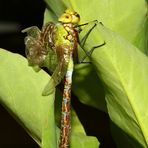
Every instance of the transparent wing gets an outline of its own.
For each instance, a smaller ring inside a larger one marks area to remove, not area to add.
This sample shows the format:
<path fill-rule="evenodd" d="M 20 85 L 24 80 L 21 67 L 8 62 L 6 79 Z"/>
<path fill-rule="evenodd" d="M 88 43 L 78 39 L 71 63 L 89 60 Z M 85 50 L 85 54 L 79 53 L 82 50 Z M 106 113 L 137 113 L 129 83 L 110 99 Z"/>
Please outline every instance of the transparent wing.
<path fill-rule="evenodd" d="M 59 84 L 64 77 L 66 73 L 68 65 L 69 60 L 67 59 L 71 57 L 70 56 L 69 54 L 65 55 L 64 54 L 63 50 L 65 50 L 62 48 L 66 48 L 61 46 L 60 46 L 56 49 L 62 52 L 59 53 L 61 54 L 56 56 L 59 57 L 55 60 L 57 60 L 56 65 L 56 66 L 55 70 L 54 70 L 50 80 L 49 81 L 45 87 L 43 91 L 42 95 L 46 96 L 52 93 L 53 89 L 54 88 Z M 66 56 L 66 61 L 65 59 Z"/>
<path fill-rule="evenodd" d="M 36 39 L 31 36 L 27 36 L 25 39 L 25 43 L 26 47 L 25 52 L 30 66 L 34 66 L 37 65 L 41 66 L 42 64 L 45 59 L 47 52 L 43 47 L 41 43 Z"/>
<path fill-rule="evenodd" d="M 27 33 L 27 35 L 33 37 L 34 38 L 38 38 L 39 37 L 41 32 L 39 28 L 37 26 L 34 26 L 27 28 L 23 30 L 22 29 L 22 33 Z"/>
<path fill-rule="evenodd" d="M 63 64 L 65 63 L 62 63 L 58 64 L 58 65 L 55 70 L 52 76 L 51 77 L 51 78 L 45 87 L 42 93 L 43 96 L 46 96 L 51 94 L 56 86 L 59 84 L 64 77 L 65 73 L 66 75 L 66 70 L 63 71 L 62 69 L 64 69 L 62 67 L 64 66 L 66 68 L 68 66 Z"/>

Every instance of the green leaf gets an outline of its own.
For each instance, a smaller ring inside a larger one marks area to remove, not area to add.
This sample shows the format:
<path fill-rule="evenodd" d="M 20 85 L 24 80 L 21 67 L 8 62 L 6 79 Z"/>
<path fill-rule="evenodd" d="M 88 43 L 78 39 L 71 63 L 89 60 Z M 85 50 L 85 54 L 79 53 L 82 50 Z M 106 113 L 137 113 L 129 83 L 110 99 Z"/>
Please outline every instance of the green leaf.
<path fill-rule="evenodd" d="M 53 13 L 57 16 L 61 15 L 64 11 L 66 8 L 66 7 L 62 1 L 56 0 L 43 0 L 46 2 L 48 10 Z"/>
<path fill-rule="evenodd" d="M 99 145 L 97 138 L 90 136 L 86 136 L 85 132 L 83 128 L 80 123 L 80 122 L 77 117 L 74 111 L 72 109 L 72 135 L 71 140 L 72 138 L 70 145 L 73 148 L 91 148 L 89 147 L 93 148 L 97 148 Z"/>
<path fill-rule="evenodd" d="M 57 21 L 58 17 L 57 19 L 56 13 L 55 15 L 53 12 L 46 8 L 44 14 L 44 24 L 45 24 L 51 21 L 52 22 L 53 22 Z"/>
<path fill-rule="evenodd" d="M 19 121 L 38 144 L 41 145 L 41 140 L 43 135 L 44 138 L 44 132 L 48 133 L 48 139 L 50 139 L 50 145 L 55 145 L 56 143 L 55 131 L 54 114 L 54 93 L 47 97 L 43 97 L 41 94 L 44 87 L 49 79 L 49 76 L 45 72 L 41 70 L 40 72 L 36 73 L 32 68 L 28 66 L 27 60 L 21 56 L 17 54 L 13 54 L 7 51 L 0 49 L 0 59 L 1 63 L 0 78 L 0 85 L 3 87 L 0 87 L 0 102 L 10 111 L 13 116 L 19 120 Z M 50 121 L 49 119 L 50 116 Z"/>
<path fill-rule="evenodd" d="M 91 60 L 95 68 L 98 75 L 103 82 L 106 90 L 106 98 L 108 111 L 112 121 L 119 127 L 127 134 L 132 138 L 138 142 L 141 146 L 146 148 L 148 144 L 148 129 L 147 131 L 148 117 L 147 106 L 148 102 L 147 97 L 148 99 L 148 93 L 147 89 L 148 81 L 147 77 L 148 75 L 148 58 L 134 46 L 124 39 L 119 35 L 111 30 L 106 28 L 102 25 L 99 22 L 97 26 L 89 36 L 87 40 L 87 45 L 83 48 L 88 51 L 94 46 L 91 45 L 99 45 L 100 41 L 100 35 L 106 43 L 103 47 L 94 50 L 91 56 Z M 82 31 L 86 31 L 85 29 Z"/>
<path fill-rule="evenodd" d="M 104 89 L 102 83 L 99 78 L 98 78 L 96 73 L 94 69 L 91 64 L 76 64 L 75 67 L 73 77 L 73 82 L 72 89 L 74 93 L 79 99 L 82 103 L 92 106 L 96 108 L 98 108 L 106 112 L 107 112 L 106 106 L 105 95 Z"/>
<path fill-rule="evenodd" d="M 0 57 L 1 65 L 0 63 L 1 68 L 0 73 L 0 102 L 18 121 L 26 130 L 33 139 L 43 148 L 47 148 L 52 147 L 56 148 L 57 146 L 60 133 L 58 128 L 55 122 L 55 111 L 54 106 L 56 106 L 56 110 L 58 109 L 59 120 L 60 118 L 60 106 L 57 106 L 61 101 L 60 98 L 56 98 L 56 103 L 55 100 L 55 92 L 54 92 L 48 96 L 42 96 L 42 92 L 50 78 L 48 74 L 41 69 L 38 73 L 33 70 L 33 68 L 28 66 L 27 60 L 18 54 L 14 54 L 5 50 L 0 49 Z M 80 148 L 93 146 L 94 148 L 99 145 L 98 140 L 94 137 L 86 136 L 84 130 L 75 113 L 72 113 L 72 120 L 71 147 L 75 148 L 76 145 L 80 147 Z M 81 139 L 82 137 L 83 141 Z"/>

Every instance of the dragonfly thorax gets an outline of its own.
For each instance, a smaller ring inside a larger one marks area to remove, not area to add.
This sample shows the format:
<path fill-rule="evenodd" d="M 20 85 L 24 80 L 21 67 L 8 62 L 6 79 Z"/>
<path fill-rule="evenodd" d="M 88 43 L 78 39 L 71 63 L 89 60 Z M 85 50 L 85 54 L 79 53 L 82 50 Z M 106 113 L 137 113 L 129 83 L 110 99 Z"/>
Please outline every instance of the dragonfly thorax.
<path fill-rule="evenodd" d="M 74 25 L 71 23 L 66 23 L 62 25 L 64 26 L 64 27 L 68 34 L 67 33 L 66 39 L 70 41 L 71 43 L 72 45 L 73 43 L 73 49 L 76 49 L 77 48 L 78 38 L 78 34 L 77 30 L 76 30 Z"/>

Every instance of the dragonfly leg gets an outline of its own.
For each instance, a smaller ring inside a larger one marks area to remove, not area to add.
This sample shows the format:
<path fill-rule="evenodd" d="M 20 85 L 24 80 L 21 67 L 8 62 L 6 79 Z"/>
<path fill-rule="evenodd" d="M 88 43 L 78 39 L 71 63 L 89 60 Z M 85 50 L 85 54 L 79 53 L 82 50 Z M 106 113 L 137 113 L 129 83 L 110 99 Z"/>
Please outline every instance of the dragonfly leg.
<path fill-rule="evenodd" d="M 86 56 L 90 57 L 94 50 L 97 48 L 104 46 L 106 43 L 104 41 L 104 43 L 97 46 L 92 47 L 89 51 L 85 52 L 86 54 Z"/>
<path fill-rule="evenodd" d="M 93 20 L 95 21 L 92 21 L 93 25 L 91 27 L 84 36 L 84 38 L 83 36 L 80 42 L 79 40 L 80 46 L 83 50 L 85 52 L 85 56 L 84 56 L 80 59 L 78 63 L 92 63 L 90 62 L 86 62 L 84 61 L 88 56 L 89 58 L 95 49 L 100 47 L 106 44 L 105 41 L 103 44 L 92 47 L 89 51 L 85 51 L 84 49 L 84 45 L 85 45 L 87 39 L 92 31 L 96 26 L 98 22 L 97 20 Z M 86 23 L 81 25 L 80 26 L 88 25 L 90 23 Z M 102 22 L 99 22 L 102 26 L 103 25 Z"/>
<path fill-rule="evenodd" d="M 82 50 L 84 46 L 89 35 L 96 26 L 98 22 L 99 21 L 96 20 L 92 21 L 93 25 L 89 30 L 80 41 L 79 40 L 80 45 L 82 48 Z M 90 23 L 86 23 L 84 24 L 78 26 L 81 26 L 88 25 Z"/>
<path fill-rule="evenodd" d="M 88 57 L 90 57 L 94 50 L 97 48 L 104 46 L 106 43 L 104 41 L 104 43 L 97 46 L 92 47 L 89 51 L 86 52 L 85 50 L 85 53 L 86 55 L 82 57 L 79 61 L 80 65 L 82 63 L 92 63 L 90 62 L 84 62 L 84 60 Z"/>

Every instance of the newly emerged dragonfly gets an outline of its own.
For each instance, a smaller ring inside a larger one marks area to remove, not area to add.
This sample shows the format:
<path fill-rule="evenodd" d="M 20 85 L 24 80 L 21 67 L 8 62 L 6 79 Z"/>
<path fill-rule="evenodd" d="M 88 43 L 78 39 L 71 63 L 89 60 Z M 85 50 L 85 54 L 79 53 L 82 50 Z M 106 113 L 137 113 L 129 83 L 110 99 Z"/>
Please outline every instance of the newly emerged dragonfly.
<path fill-rule="evenodd" d="M 59 147 L 62 148 L 67 148 L 69 145 L 69 138 L 71 126 L 70 123 L 70 106 L 71 90 L 72 80 L 73 64 L 73 60 L 74 54 L 75 56 L 77 52 L 78 36 L 78 31 L 75 26 L 79 23 L 80 17 L 76 12 L 71 9 L 67 9 L 62 15 L 59 19 L 59 23 L 55 24 L 52 22 L 47 23 L 42 29 L 41 31 L 35 26 L 23 30 L 23 32 L 27 32 L 27 36 L 28 35 L 25 39 L 26 51 L 27 58 L 30 65 L 35 67 L 37 68 L 44 67 L 48 67 L 48 70 L 52 73 L 51 80 L 53 80 L 54 84 L 54 86 L 57 86 L 65 76 L 64 83 L 64 88 L 62 106 L 61 128 L 61 133 Z M 49 85 L 51 85 L 51 81 L 49 81 L 49 82 L 45 89 L 42 95 L 46 95 L 50 94 Z"/>
<path fill-rule="evenodd" d="M 45 88 L 43 92 L 43 95 L 48 95 L 52 92 L 51 91 L 50 89 L 52 85 L 53 83 L 55 88 L 59 83 L 60 83 L 63 78 L 64 80 L 64 87 L 62 103 L 61 127 L 61 131 L 59 147 L 62 148 L 68 148 L 69 144 L 70 131 L 71 127 L 70 120 L 70 108 L 71 92 L 72 78 L 73 68 L 73 64 L 75 57 L 77 57 L 78 36 L 80 29 L 78 24 L 80 20 L 80 17 L 78 13 L 71 9 L 67 9 L 59 18 L 58 23 L 56 23 L 50 22 L 44 25 L 40 31 L 38 27 L 34 26 L 26 29 L 21 32 L 27 32 L 27 36 L 28 35 L 25 39 L 26 50 L 26 54 L 29 64 L 29 65 L 34 67 L 38 70 L 42 67 L 47 67 L 50 73 L 52 73 L 51 79 Z M 97 46 L 93 47 L 86 55 L 83 59 L 84 59 L 91 54 L 94 49 L 99 47 L 105 44 L 104 42 L 104 44 Z M 87 36 L 91 31 L 96 25 L 96 24 L 87 32 Z M 83 43 L 85 43 L 85 36 L 84 39 Z M 84 24 L 85 25 L 89 23 Z"/>

